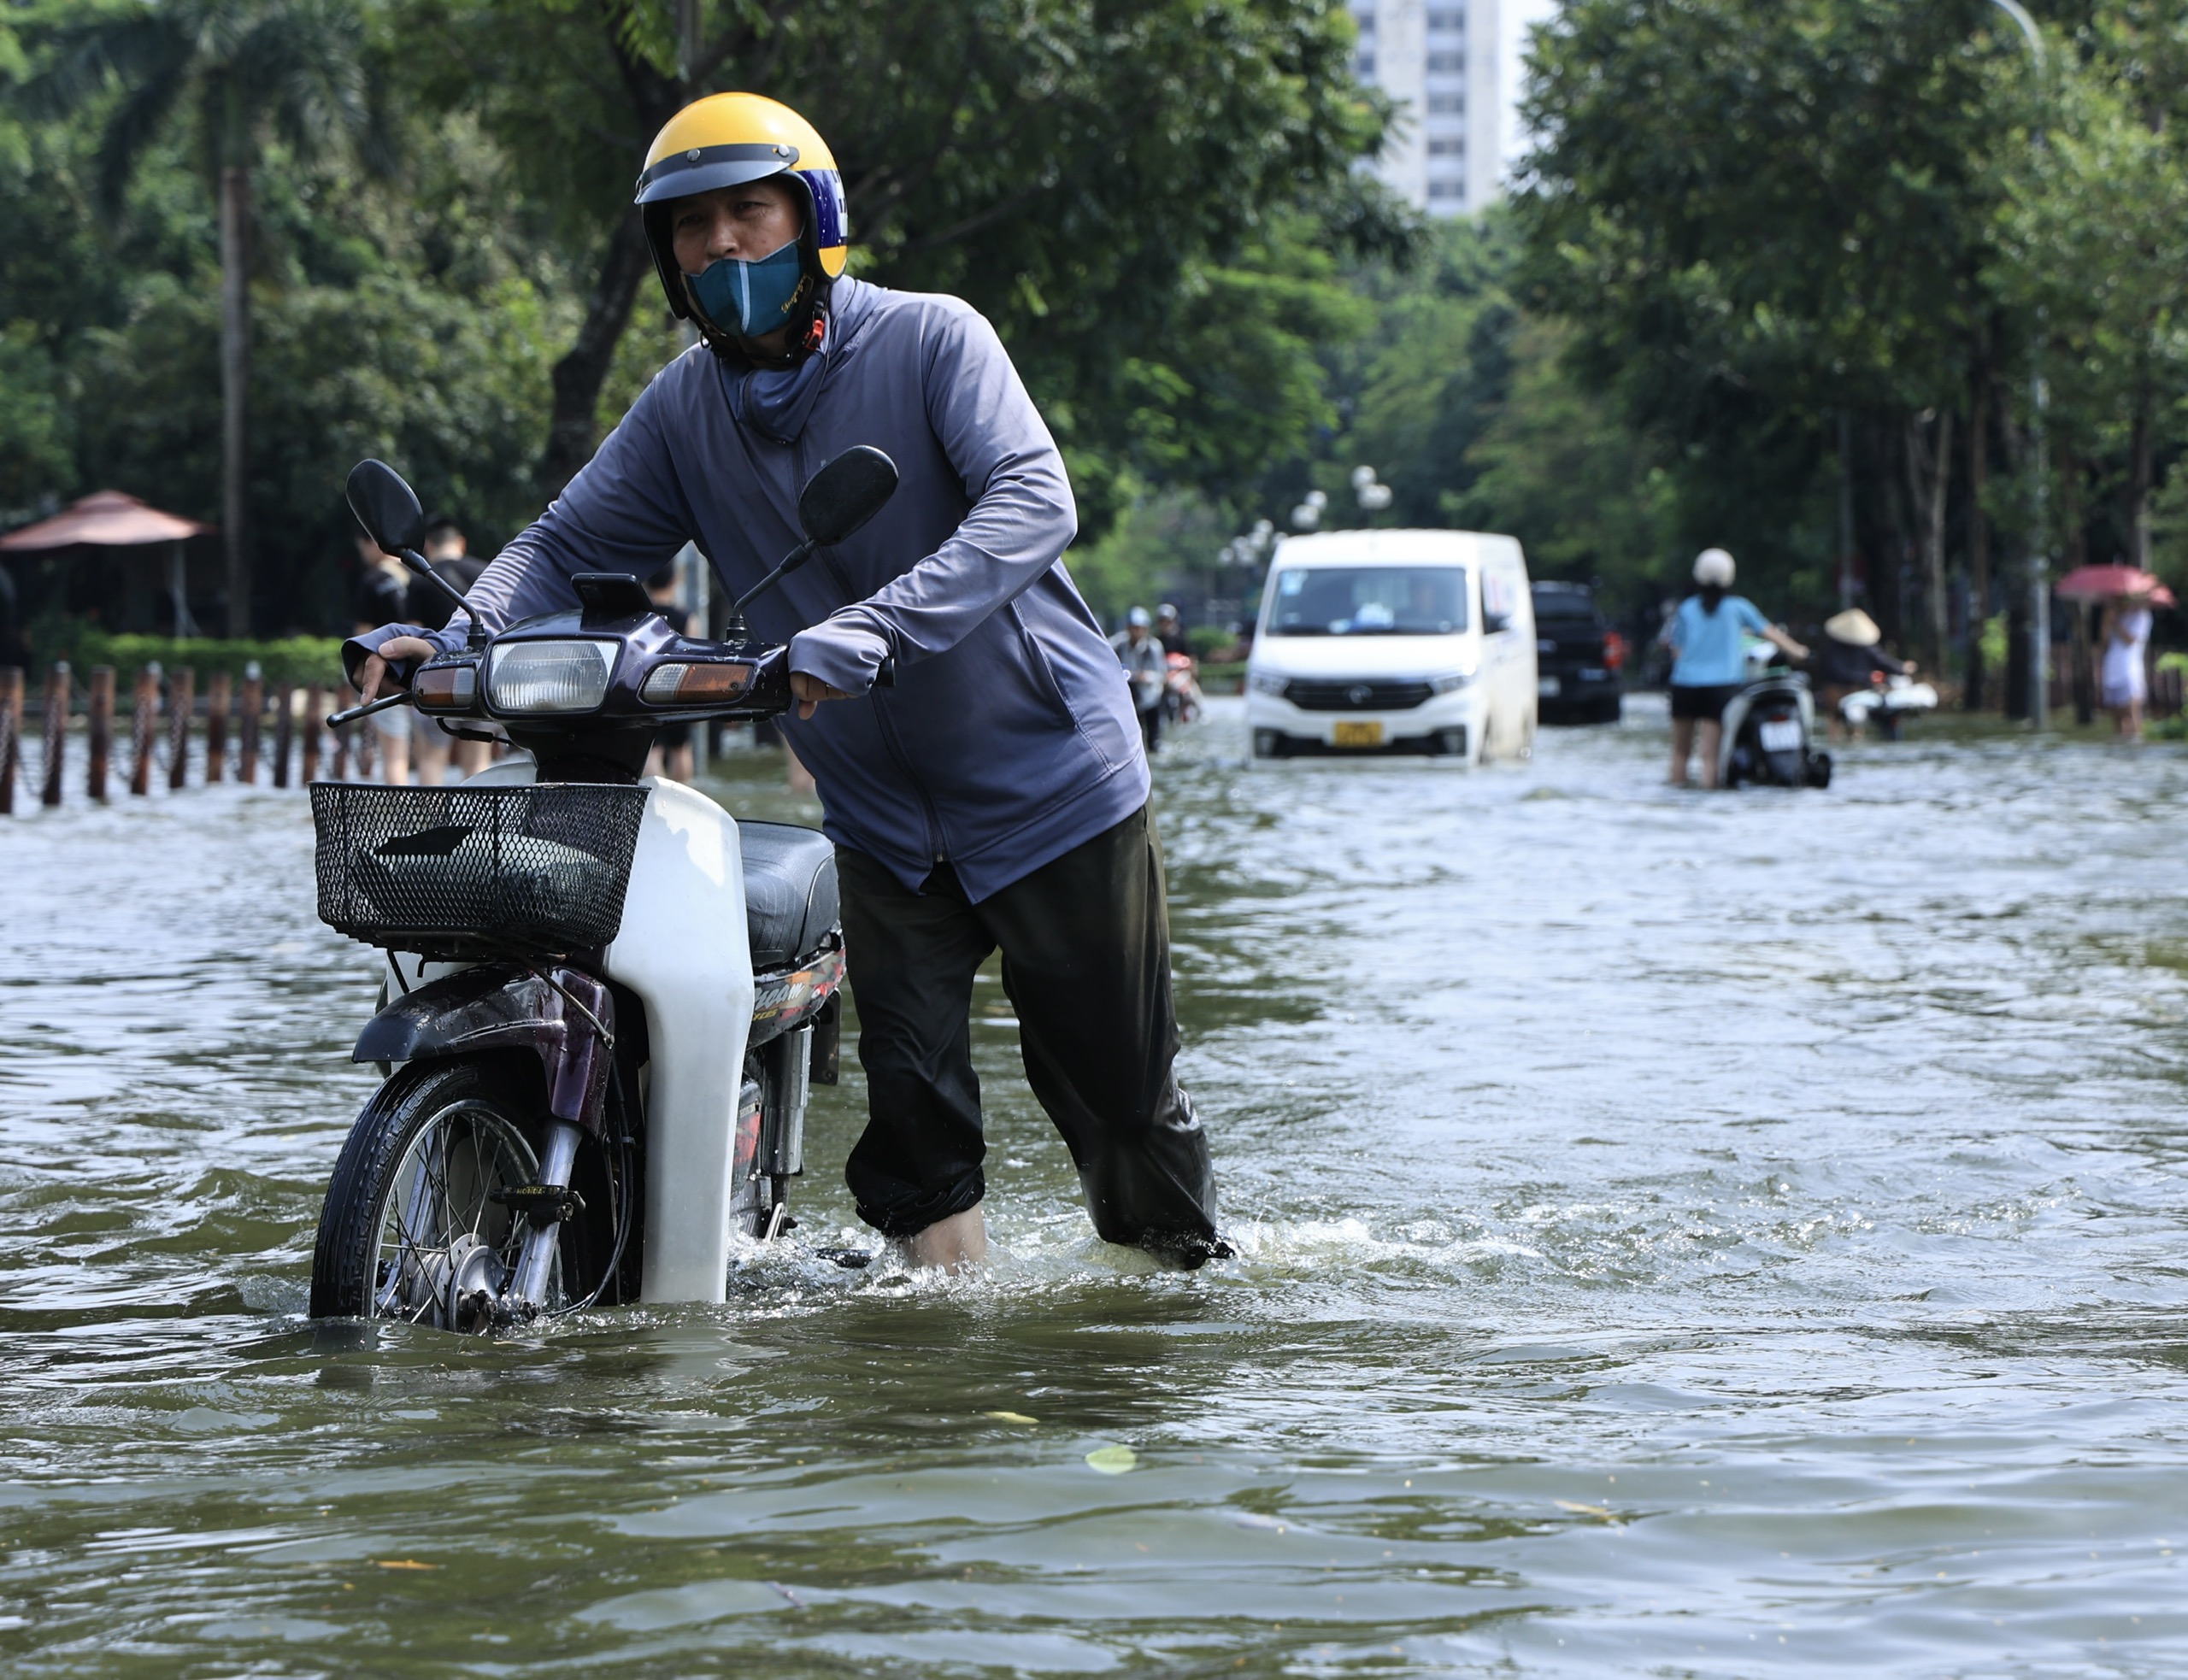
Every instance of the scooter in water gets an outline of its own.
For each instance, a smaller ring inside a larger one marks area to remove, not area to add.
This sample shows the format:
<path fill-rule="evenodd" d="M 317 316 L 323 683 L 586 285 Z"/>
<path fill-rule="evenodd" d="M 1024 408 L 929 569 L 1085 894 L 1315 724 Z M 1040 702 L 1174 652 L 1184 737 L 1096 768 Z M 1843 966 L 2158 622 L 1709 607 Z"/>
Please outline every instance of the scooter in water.
<path fill-rule="evenodd" d="M 1880 739 L 1893 742 L 1899 740 L 1904 721 L 1916 713 L 1935 709 L 1938 703 L 1938 695 L 1933 685 L 1897 674 L 1884 678 L 1878 685 L 1845 694 L 1839 702 L 1839 715 L 1851 734 L 1860 735 L 1866 725 L 1873 726 Z"/>
<path fill-rule="evenodd" d="M 1814 700 L 1805 675 L 1773 668 L 1743 689 L 1728 702 L 1723 714 L 1719 767 L 1719 784 L 1730 790 L 1744 782 L 1792 788 L 1829 786 L 1832 763 L 1828 753 L 1814 748 Z"/>
<path fill-rule="evenodd" d="M 897 473 L 881 452 L 860 447 L 826 464 L 806 484 L 798 506 L 806 540 L 733 608 L 723 641 L 684 637 L 661 618 L 637 579 L 613 573 L 574 578 L 580 607 L 486 633 L 475 621 L 465 649 L 421 664 L 406 690 L 335 715 L 335 725 L 403 702 L 461 732 L 497 723 L 522 752 L 453 788 L 314 784 L 318 913 L 333 928 L 388 952 L 391 998 L 359 1036 L 352 1059 L 393 1066 L 353 1125 L 327 1187 L 313 1258 L 310 1316 L 385 1319 L 475 1333 L 599 1304 L 723 1301 L 735 1237 L 771 1239 L 787 1228 L 787 1184 L 800 1172 L 809 1084 L 836 1079 L 844 957 L 832 845 L 816 831 L 737 820 L 695 789 L 640 776 L 662 723 L 774 717 L 791 706 L 786 648 L 750 639 L 741 609 L 817 550 L 850 537 L 894 493 Z M 350 475 L 349 502 L 374 541 L 444 593 L 455 594 L 415 550 L 424 521 L 418 499 L 391 468 L 368 461 Z"/>

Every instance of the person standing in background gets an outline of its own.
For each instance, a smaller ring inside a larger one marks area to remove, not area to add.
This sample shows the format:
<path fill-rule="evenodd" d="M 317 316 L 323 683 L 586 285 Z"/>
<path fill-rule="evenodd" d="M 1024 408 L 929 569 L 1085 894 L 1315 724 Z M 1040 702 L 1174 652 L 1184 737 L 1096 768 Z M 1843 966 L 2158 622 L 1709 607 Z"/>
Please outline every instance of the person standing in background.
<path fill-rule="evenodd" d="M 1151 619 L 1144 607 L 1132 606 L 1127 615 L 1127 630 L 1110 640 L 1130 687 L 1145 751 L 1151 755 L 1157 751 L 1168 665 L 1162 646 L 1151 633 Z"/>
<path fill-rule="evenodd" d="M 444 723 L 420 714 L 412 718 L 414 757 L 421 784 L 437 786 L 445 782 L 448 762 L 453 758 L 462 776 L 473 775 L 491 762 L 491 743 L 455 735 Z M 484 572 L 486 562 L 469 556 L 466 535 L 451 515 L 440 512 L 427 520 L 422 540 L 422 555 L 461 593 L 467 594 Z M 454 610 L 431 585 L 412 578 L 408 585 L 408 608 L 411 621 L 437 630 L 445 626 Z"/>
<path fill-rule="evenodd" d="M 355 539 L 360 573 L 353 594 L 353 614 L 356 633 L 365 633 L 388 621 L 388 614 L 402 616 L 408 611 L 408 574 L 400 560 L 382 551 L 371 537 L 359 532 Z M 373 730 L 379 745 L 382 777 L 391 785 L 409 784 L 412 712 L 408 706 L 396 706 L 374 714 L 364 724 Z"/>
<path fill-rule="evenodd" d="M 1735 573 L 1735 561 L 1726 550 L 1711 548 L 1697 557 L 1692 573 L 1698 591 L 1681 602 L 1667 623 L 1662 639 L 1675 655 L 1671 680 L 1673 730 L 1671 786 L 1686 786 L 1689 761 L 1698 730 L 1703 788 L 1718 787 L 1723 708 L 1748 680 L 1744 631 L 1761 636 L 1796 660 L 1806 658 L 1808 649 L 1766 620 L 1751 602 L 1730 593 Z"/>
<path fill-rule="evenodd" d="M 2108 605 L 2104 617 L 2100 682 L 2100 703 L 2113 715 L 2118 736 L 2129 742 L 2142 738 L 2143 712 L 2147 696 L 2146 650 L 2152 626 L 2152 613 L 2145 598 L 2129 596 Z"/>
<path fill-rule="evenodd" d="M 695 761 L 691 723 L 671 719 L 658 725 L 655 743 L 649 754 L 645 774 L 687 784 L 693 780 Z M 673 561 L 646 579 L 646 588 L 658 615 L 679 635 L 689 635 L 690 614 L 677 604 L 678 569 Z"/>

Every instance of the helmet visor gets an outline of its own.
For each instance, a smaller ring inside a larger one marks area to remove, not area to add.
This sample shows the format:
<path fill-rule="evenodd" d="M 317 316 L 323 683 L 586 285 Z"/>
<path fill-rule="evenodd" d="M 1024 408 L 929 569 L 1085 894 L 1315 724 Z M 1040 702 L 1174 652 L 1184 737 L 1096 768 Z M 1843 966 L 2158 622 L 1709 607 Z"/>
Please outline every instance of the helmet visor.
<path fill-rule="evenodd" d="M 798 149 L 781 143 L 747 143 L 693 148 L 669 154 L 645 167 L 638 180 L 634 203 L 642 205 L 753 181 L 794 170 Z"/>

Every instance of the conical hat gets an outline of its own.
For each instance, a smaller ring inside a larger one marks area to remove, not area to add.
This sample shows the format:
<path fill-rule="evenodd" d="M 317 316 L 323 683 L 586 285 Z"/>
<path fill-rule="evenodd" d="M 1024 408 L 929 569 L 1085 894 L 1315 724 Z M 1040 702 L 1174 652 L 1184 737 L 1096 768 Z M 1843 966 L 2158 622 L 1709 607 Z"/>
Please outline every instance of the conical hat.
<path fill-rule="evenodd" d="M 1826 620 L 1824 629 L 1826 634 L 1838 642 L 1856 647 L 1873 647 L 1881 641 L 1881 631 L 1872 618 L 1864 611 L 1856 608 L 1845 609 Z"/>

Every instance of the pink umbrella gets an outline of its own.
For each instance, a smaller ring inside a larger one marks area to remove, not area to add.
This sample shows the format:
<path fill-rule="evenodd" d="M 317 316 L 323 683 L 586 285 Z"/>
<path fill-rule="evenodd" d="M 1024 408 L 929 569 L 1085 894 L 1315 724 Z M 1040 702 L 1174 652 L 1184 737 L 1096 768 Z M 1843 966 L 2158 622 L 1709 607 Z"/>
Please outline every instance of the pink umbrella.
<path fill-rule="evenodd" d="M 2125 596 L 2142 597 L 2156 606 L 2171 607 L 2176 603 L 2173 593 L 2151 573 L 2125 564 L 2084 565 L 2067 573 L 2055 586 L 2057 595 L 2070 600 L 2100 601 Z"/>

